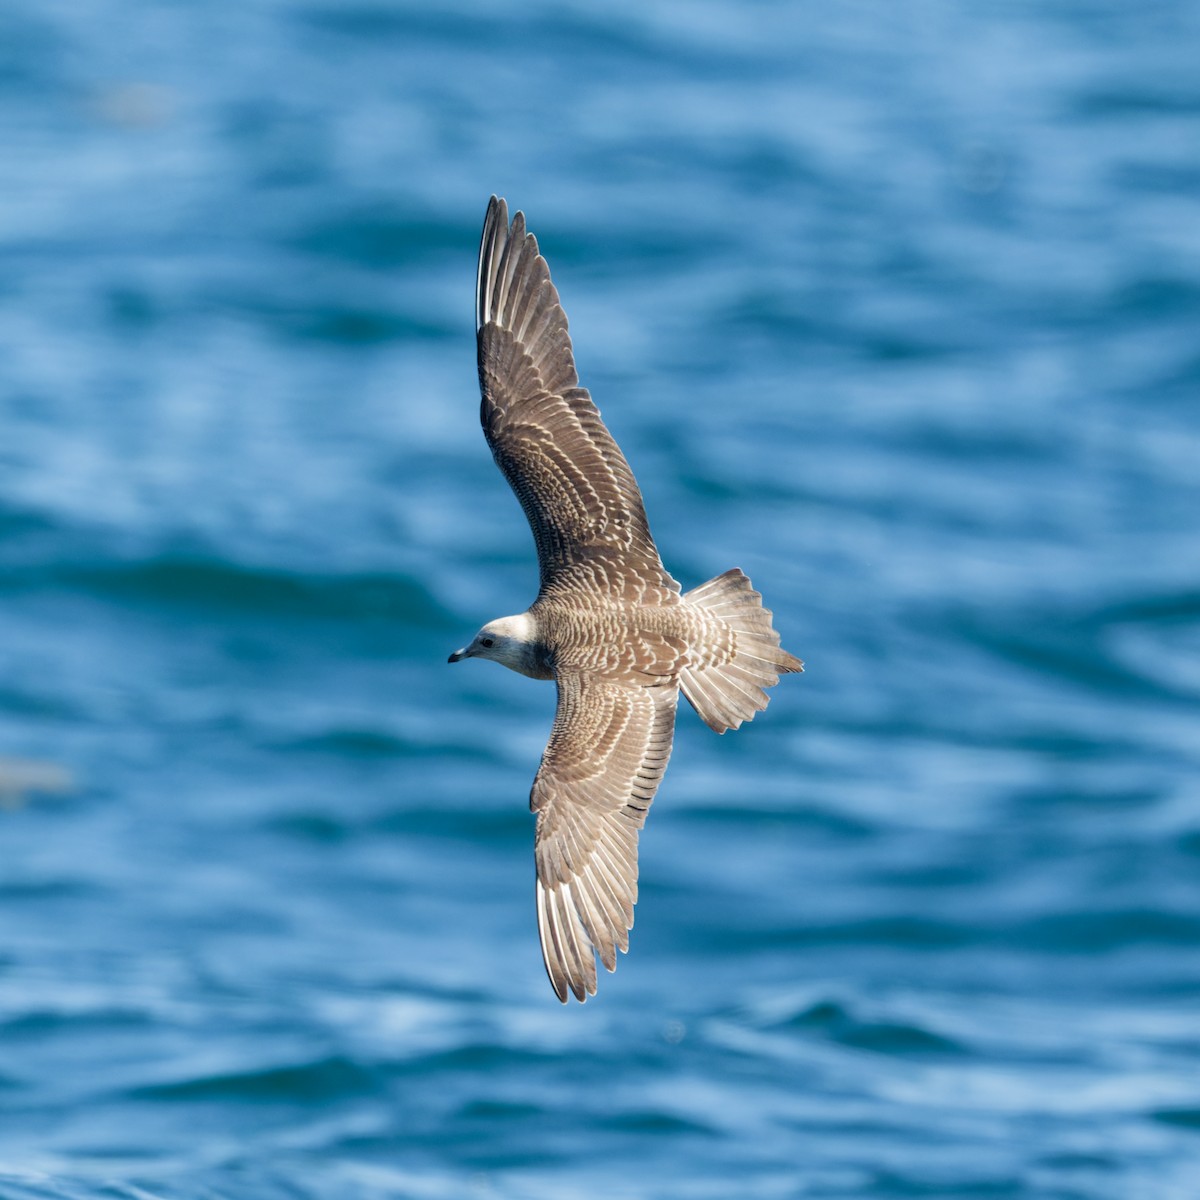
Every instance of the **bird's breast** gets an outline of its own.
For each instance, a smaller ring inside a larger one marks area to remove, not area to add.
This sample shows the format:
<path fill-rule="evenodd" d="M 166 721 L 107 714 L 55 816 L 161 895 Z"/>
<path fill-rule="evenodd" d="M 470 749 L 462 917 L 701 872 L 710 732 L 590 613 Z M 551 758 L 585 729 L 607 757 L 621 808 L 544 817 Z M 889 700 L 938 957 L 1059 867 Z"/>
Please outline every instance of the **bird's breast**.
<path fill-rule="evenodd" d="M 675 676 L 687 663 L 690 640 L 685 613 L 677 606 L 641 606 L 607 602 L 564 604 L 560 602 L 547 605 L 538 617 L 557 670 L 579 671 L 633 683 L 653 683 Z"/>

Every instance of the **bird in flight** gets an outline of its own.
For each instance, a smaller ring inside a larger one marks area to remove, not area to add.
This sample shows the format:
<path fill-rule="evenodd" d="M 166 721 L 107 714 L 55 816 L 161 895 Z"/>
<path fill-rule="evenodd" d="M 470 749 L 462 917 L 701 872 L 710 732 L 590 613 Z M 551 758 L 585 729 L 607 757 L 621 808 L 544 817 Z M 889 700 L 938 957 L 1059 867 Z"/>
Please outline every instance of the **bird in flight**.
<path fill-rule="evenodd" d="M 488 658 L 526 676 L 557 682 L 557 710 L 529 801 L 536 819 L 536 906 L 542 955 L 554 991 L 565 1004 L 570 993 L 582 1002 L 596 990 L 595 954 L 612 972 L 618 949 L 626 953 L 637 895 L 637 838 L 669 760 L 680 691 L 707 725 L 720 734 L 763 711 L 780 674 L 802 671 L 802 662 L 782 649 L 769 612 L 745 575 L 735 568 L 685 593 L 663 566 L 648 526 L 641 494 L 629 466 L 576 373 L 568 323 L 547 265 L 520 211 L 510 221 L 505 200 L 491 197 L 479 250 L 476 321 L 482 428 L 494 459 L 521 503 L 535 539 L 540 577 L 538 597 L 525 613 L 492 620 L 448 660 Z"/>

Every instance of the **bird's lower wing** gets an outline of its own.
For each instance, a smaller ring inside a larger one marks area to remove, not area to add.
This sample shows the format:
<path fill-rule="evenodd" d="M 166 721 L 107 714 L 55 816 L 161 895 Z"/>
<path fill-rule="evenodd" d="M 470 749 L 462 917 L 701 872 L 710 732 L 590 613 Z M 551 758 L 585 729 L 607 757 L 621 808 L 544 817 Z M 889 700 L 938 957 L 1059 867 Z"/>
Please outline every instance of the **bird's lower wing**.
<path fill-rule="evenodd" d="M 596 991 L 595 953 L 610 971 L 615 968 L 617 950 L 626 951 L 637 895 L 637 837 L 669 759 L 679 689 L 673 684 L 647 687 L 624 685 L 591 676 L 567 675 L 558 678 L 558 707 L 552 733 L 532 790 L 531 807 L 537 815 L 536 849 L 538 926 L 544 960 L 554 991 L 564 1003 L 571 992 L 581 1001 Z"/>

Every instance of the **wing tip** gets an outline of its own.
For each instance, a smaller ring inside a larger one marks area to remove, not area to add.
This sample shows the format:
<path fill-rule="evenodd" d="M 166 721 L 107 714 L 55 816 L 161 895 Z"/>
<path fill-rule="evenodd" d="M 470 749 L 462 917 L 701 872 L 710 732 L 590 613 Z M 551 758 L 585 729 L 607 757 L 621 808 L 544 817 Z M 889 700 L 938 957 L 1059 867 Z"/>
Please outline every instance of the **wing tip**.
<path fill-rule="evenodd" d="M 506 295 L 513 281 L 511 277 L 519 262 L 530 257 L 536 261 L 540 255 L 536 239 L 527 229 L 524 211 L 518 210 L 510 215 L 506 199 L 493 194 L 488 203 L 480 242 L 477 273 L 476 304 L 476 323 L 477 331 L 489 322 L 498 319 L 498 310 L 508 303 Z M 541 259 L 548 280 L 549 269 Z"/>
<path fill-rule="evenodd" d="M 561 1004 L 567 1005 L 572 994 L 581 1004 L 596 992 L 595 950 L 573 909 L 569 894 L 565 898 L 562 889 L 547 889 L 539 878 L 536 883 L 538 928 L 544 966 L 553 990 Z M 580 926 L 578 931 L 571 926 L 572 916 Z"/>
<path fill-rule="evenodd" d="M 476 322 L 478 331 L 487 322 L 495 276 L 495 269 L 499 258 L 498 249 L 502 249 L 509 227 L 507 202 L 493 193 L 489 201 L 482 230 L 478 258 L 476 300 Z M 501 229 L 505 232 L 503 238 L 498 236 Z"/>

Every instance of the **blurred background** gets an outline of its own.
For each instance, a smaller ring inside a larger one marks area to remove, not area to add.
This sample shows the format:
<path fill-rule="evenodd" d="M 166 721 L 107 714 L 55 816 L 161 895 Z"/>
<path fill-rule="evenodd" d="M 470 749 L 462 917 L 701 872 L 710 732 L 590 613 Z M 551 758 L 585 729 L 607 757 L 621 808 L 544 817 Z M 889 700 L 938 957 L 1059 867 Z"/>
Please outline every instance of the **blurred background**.
<path fill-rule="evenodd" d="M 873 1197 L 1187 1198 L 1200 1192 L 1200 10 L 1187 0 L 952 3 L 540 0 L 509 6 L 382 0 L 5 0 L 0 28 L 0 1194 L 8 1198 Z M 783 682 L 754 725 L 718 739 L 682 709 L 674 759 L 642 842 L 642 889 L 631 953 L 585 1007 L 555 1002 L 537 952 L 527 794 L 552 717 L 554 690 L 481 663 L 444 663 L 484 620 L 525 607 L 537 585 L 531 536 L 478 430 L 472 304 L 478 230 L 493 191 L 529 214 L 570 314 L 580 372 L 639 476 L 664 560 L 687 588 L 735 564 L 749 572 L 809 673 Z"/>

